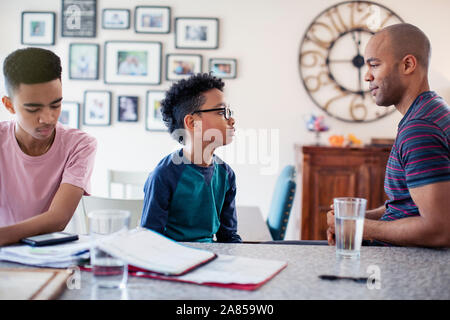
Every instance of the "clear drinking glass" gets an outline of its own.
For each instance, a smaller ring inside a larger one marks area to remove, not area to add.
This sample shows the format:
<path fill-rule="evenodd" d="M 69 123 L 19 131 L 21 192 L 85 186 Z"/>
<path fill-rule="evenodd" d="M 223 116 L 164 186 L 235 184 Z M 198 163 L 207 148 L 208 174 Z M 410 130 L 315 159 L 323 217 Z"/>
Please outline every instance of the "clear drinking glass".
<path fill-rule="evenodd" d="M 334 203 L 335 225 L 336 253 L 339 257 L 352 258 L 358 258 L 360 255 L 360 250 L 362 241 L 363 229 L 367 200 L 362 198 L 334 198 L 333 205 Z"/>
<path fill-rule="evenodd" d="M 128 277 L 128 265 L 124 261 L 105 252 L 97 247 L 97 243 L 103 238 L 121 232 L 128 230 L 130 222 L 130 212 L 123 210 L 106 209 L 104 210 L 99 210 L 88 213 L 89 224 L 89 228 L 91 239 L 91 263 L 93 274 L 93 278 L 94 284 L 101 288 L 125 288 Z"/>

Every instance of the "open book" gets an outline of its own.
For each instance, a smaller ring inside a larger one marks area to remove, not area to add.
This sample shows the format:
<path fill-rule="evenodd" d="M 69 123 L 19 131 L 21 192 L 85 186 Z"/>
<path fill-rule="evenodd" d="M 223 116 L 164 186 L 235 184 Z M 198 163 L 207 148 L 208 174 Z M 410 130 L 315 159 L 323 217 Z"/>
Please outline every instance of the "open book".
<path fill-rule="evenodd" d="M 204 250 L 182 245 L 151 230 L 140 228 L 108 237 L 97 243 L 98 248 L 112 255 L 120 258 L 128 264 L 142 269 L 167 275 L 182 275 L 199 266 L 212 260 L 217 257 L 214 253 Z"/>

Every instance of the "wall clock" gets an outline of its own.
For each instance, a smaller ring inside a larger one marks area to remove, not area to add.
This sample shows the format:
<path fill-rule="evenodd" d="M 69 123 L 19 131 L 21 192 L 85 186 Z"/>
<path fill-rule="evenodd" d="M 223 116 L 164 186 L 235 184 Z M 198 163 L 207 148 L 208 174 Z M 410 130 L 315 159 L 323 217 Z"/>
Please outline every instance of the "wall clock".
<path fill-rule="evenodd" d="M 347 122 L 369 122 L 377 120 L 395 111 L 395 106 L 381 107 L 377 106 L 369 90 L 368 84 L 364 80 L 364 76 L 367 70 L 363 56 L 366 45 L 372 35 L 379 30 L 389 25 L 404 22 L 401 18 L 391 10 L 384 6 L 370 1 L 348 1 L 339 3 L 328 8 L 318 15 L 308 27 L 302 40 L 299 57 L 299 70 L 305 89 L 315 104 L 331 116 Z"/>

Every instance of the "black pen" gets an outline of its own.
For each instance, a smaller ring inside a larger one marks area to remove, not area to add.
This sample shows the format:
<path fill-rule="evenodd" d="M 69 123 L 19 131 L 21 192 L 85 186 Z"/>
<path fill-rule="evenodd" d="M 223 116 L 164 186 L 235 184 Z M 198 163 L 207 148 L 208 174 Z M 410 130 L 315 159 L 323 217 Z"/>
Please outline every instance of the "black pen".
<path fill-rule="evenodd" d="M 331 275 L 319 275 L 319 278 L 323 280 L 328 280 L 332 281 L 337 280 L 349 280 L 354 281 L 360 283 L 366 283 L 368 279 L 367 277 L 350 277 Z"/>

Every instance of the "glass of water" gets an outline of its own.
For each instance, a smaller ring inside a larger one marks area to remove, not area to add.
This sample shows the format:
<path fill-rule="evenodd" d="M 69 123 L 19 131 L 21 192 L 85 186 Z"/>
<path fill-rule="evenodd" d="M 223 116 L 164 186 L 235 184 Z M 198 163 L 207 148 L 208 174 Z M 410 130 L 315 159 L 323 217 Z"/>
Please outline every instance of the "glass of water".
<path fill-rule="evenodd" d="M 107 236 L 112 236 L 117 233 L 124 232 L 128 230 L 130 222 L 130 211 L 107 209 L 94 211 L 88 213 L 89 227 L 91 242 L 91 249 L 90 253 L 94 284 L 100 288 L 125 288 L 128 277 L 128 267 L 127 263 L 120 259 L 109 254 L 98 248 L 97 243 Z"/>
<path fill-rule="evenodd" d="M 336 250 L 337 257 L 352 258 L 359 258 L 362 241 L 363 229 L 367 200 L 362 198 L 350 198 L 333 198 L 335 221 L 335 228 Z"/>

